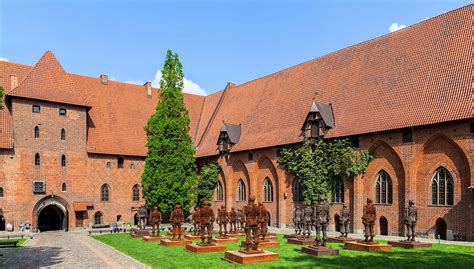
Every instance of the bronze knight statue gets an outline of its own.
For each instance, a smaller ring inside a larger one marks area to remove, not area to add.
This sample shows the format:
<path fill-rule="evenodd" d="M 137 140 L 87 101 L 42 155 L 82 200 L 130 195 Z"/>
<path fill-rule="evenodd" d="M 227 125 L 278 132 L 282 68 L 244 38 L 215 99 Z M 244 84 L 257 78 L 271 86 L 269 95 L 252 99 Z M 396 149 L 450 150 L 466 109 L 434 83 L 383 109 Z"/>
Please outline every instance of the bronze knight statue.
<path fill-rule="evenodd" d="M 229 216 L 226 210 L 224 204 L 223 206 L 222 204 L 221 209 L 218 209 L 217 224 L 219 224 L 219 233 L 220 237 L 227 237 L 227 225 L 229 218 Z"/>
<path fill-rule="evenodd" d="M 196 206 L 192 215 L 193 227 L 193 234 L 196 235 L 199 233 L 200 227 L 200 211 L 199 207 Z"/>
<path fill-rule="evenodd" d="M 255 203 L 255 196 L 251 195 L 249 198 L 248 205 L 244 206 L 245 222 L 245 227 L 246 237 L 244 245 L 245 245 L 245 249 L 239 251 L 246 253 L 260 253 L 263 251 L 258 249 L 259 235 L 259 224 L 257 219 L 259 210 L 258 206 Z"/>
<path fill-rule="evenodd" d="M 182 224 L 184 221 L 184 215 L 180 205 L 176 205 L 174 210 L 172 211 L 170 216 L 170 220 L 172 227 L 172 235 L 173 235 L 172 239 L 175 240 L 182 240 L 182 235 L 181 228 Z"/>
<path fill-rule="evenodd" d="M 293 221 L 295 228 L 295 234 L 298 235 L 296 236 L 301 235 L 303 228 L 303 212 L 300 208 L 299 206 L 295 206 Z"/>
<path fill-rule="evenodd" d="M 238 209 L 237 214 L 237 218 L 238 230 L 240 231 L 244 230 L 245 226 L 244 223 L 245 225 L 245 217 L 244 213 L 242 209 Z"/>
<path fill-rule="evenodd" d="M 364 226 L 364 230 L 365 242 L 373 242 L 374 236 L 375 236 L 374 229 L 374 224 L 376 220 L 376 209 L 371 199 L 367 198 L 367 204 L 364 206 L 363 211 L 362 221 Z"/>
<path fill-rule="evenodd" d="M 236 212 L 234 207 L 232 207 L 230 213 L 229 212 L 230 222 L 230 233 L 237 233 L 237 212 Z"/>
<path fill-rule="evenodd" d="M 141 229 L 145 229 L 147 222 L 147 217 L 148 213 L 145 204 L 138 209 L 137 215 L 138 223 L 138 228 Z"/>
<path fill-rule="evenodd" d="M 202 208 L 199 210 L 200 216 L 199 214 L 200 219 L 199 222 L 200 226 L 200 230 L 201 240 L 202 240 L 201 245 L 208 245 L 212 243 L 210 241 L 212 237 L 212 228 L 215 217 L 212 209 L 209 205 L 208 201 L 204 200 L 202 204 Z"/>
<path fill-rule="evenodd" d="M 150 221 L 152 225 L 152 235 L 155 236 L 159 236 L 160 234 L 160 226 L 162 219 L 162 215 L 159 210 L 157 206 L 155 206 L 154 205 L 153 210 L 150 215 Z"/>
<path fill-rule="evenodd" d="M 327 230 L 329 223 L 329 205 L 324 197 L 325 196 L 320 196 L 318 200 L 318 202 L 314 207 L 314 211 L 312 220 L 314 225 L 316 229 L 316 246 L 326 246 L 327 234 Z M 321 236 L 321 232 L 322 234 L 322 239 Z"/>
<path fill-rule="evenodd" d="M 304 225 L 303 237 L 308 238 L 312 237 L 311 236 L 311 234 L 312 220 L 313 210 L 310 203 L 306 203 L 306 204 L 303 210 L 303 215 L 302 222 L 303 220 L 302 226 Z"/>
<path fill-rule="evenodd" d="M 405 223 L 407 230 L 407 240 L 405 241 L 415 241 L 415 231 L 417 220 L 417 209 L 414 204 L 413 200 L 409 200 L 409 205 L 405 210 Z"/>
<path fill-rule="evenodd" d="M 259 237 L 262 241 L 264 241 L 268 231 L 268 226 L 267 226 L 269 219 L 269 215 L 267 210 L 264 206 L 263 203 L 259 203 L 258 206 L 258 215 L 257 219 L 258 219 L 259 228 L 260 232 Z"/>
<path fill-rule="evenodd" d="M 340 225 L 340 230 L 341 234 L 340 237 L 348 237 L 349 228 L 351 217 L 349 208 L 344 204 L 342 209 L 341 212 L 341 216 L 339 221 Z"/>

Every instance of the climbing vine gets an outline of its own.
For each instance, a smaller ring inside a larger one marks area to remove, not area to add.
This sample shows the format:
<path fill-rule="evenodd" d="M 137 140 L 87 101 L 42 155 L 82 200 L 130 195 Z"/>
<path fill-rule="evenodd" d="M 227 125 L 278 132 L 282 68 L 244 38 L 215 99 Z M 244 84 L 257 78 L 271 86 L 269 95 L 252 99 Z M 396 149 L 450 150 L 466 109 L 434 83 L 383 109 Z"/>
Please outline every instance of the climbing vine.
<path fill-rule="evenodd" d="M 1 85 L 0 87 L 0 108 L 3 108 L 4 102 L 4 98 L 5 92 L 3 87 Z"/>
<path fill-rule="evenodd" d="M 197 202 L 199 206 L 203 200 L 211 201 L 213 192 L 218 182 L 218 178 L 221 168 L 217 163 L 212 163 L 208 166 L 206 166 L 201 169 L 201 173 L 198 177 Z"/>
<path fill-rule="evenodd" d="M 373 158 L 373 154 L 367 151 L 356 151 L 349 139 L 338 139 L 336 140 L 319 140 L 314 142 L 307 140 L 300 146 L 292 148 L 282 149 L 279 159 L 279 163 L 289 172 L 299 179 L 303 189 L 304 202 L 315 203 L 319 196 L 323 195 L 328 198 L 332 196 L 333 186 L 340 180 L 347 176 L 351 176 L 365 173 L 367 166 Z"/>

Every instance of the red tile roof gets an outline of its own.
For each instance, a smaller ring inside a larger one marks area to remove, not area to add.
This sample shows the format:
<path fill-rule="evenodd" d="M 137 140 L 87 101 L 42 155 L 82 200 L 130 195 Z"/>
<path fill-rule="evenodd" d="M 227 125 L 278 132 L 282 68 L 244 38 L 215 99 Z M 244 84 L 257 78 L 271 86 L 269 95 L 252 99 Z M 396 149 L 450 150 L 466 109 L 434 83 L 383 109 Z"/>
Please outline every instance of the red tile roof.
<path fill-rule="evenodd" d="M 78 90 L 55 57 L 52 52 L 48 50 L 40 59 L 16 88 L 10 90 L 7 94 L 11 96 L 21 97 L 48 101 L 69 104 L 84 106 L 88 106 L 83 93 L 83 91 Z"/>
<path fill-rule="evenodd" d="M 473 38 L 472 26 L 474 5 L 469 5 L 400 30 L 329 54 L 258 79 L 214 93 L 206 97 L 185 94 L 185 101 L 189 111 L 191 123 L 190 133 L 197 148 L 197 157 L 213 155 L 218 153 L 216 144 L 222 122 L 241 125 L 240 141 L 231 150 L 237 151 L 289 144 L 301 141 L 300 130 L 314 97 L 317 102 L 332 105 L 336 126 L 328 132 L 327 137 L 340 137 L 443 122 L 473 117 L 473 86 L 472 82 Z M 10 95 L 89 106 L 90 123 L 88 141 L 88 152 L 140 156 L 146 155 L 146 137 L 143 127 L 154 110 L 158 99 L 157 89 L 153 89 L 152 98 L 148 98 L 145 87 L 139 85 L 110 81 L 108 85 L 102 85 L 100 79 L 65 73 L 51 52 L 47 52 L 33 68 L 8 62 L 0 62 L 0 82 Z M 0 112 L 0 148 L 12 148 L 11 121 L 9 111 L 3 108 Z M 11 91 L 9 83 L 9 74 L 17 74 L 21 82 L 19 87 Z M 84 94 L 85 98 L 78 96 L 78 92 Z"/>
<path fill-rule="evenodd" d="M 472 82 L 473 44 L 473 4 L 424 21 L 406 28 L 329 54 L 232 88 L 226 94 L 225 98 L 197 149 L 197 157 L 217 154 L 216 142 L 218 138 L 220 125 L 223 121 L 242 125 L 240 142 L 232 148 L 232 152 L 295 143 L 301 141 L 300 130 L 314 98 L 319 102 L 332 105 L 335 119 L 335 127 L 328 132 L 327 137 L 340 137 L 443 122 L 473 117 L 473 86 Z"/>

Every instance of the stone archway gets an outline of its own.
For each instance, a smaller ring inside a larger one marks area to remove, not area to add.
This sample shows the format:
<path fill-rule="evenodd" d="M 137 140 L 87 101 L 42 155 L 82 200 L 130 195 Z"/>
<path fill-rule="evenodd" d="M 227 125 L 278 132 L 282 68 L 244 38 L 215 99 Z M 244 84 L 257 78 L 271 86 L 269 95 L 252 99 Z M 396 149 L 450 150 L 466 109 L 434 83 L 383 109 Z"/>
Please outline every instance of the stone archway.
<path fill-rule="evenodd" d="M 388 235 L 388 220 L 383 216 L 381 216 L 379 220 L 380 234 L 381 235 Z"/>
<path fill-rule="evenodd" d="M 68 217 L 67 202 L 63 199 L 58 196 L 52 195 L 44 198 L 37 202 L 33 210 L 34 220 L 37 230 L 41 231 L 61 230 L 68 231 Z"/>
<path fill-rule="evenodd" d="M 335 214 L 334 218 L 335 226 L 335 230 L 336 232 L 340 232 L 341 231 L 340 216 L 337 214 Z"/>

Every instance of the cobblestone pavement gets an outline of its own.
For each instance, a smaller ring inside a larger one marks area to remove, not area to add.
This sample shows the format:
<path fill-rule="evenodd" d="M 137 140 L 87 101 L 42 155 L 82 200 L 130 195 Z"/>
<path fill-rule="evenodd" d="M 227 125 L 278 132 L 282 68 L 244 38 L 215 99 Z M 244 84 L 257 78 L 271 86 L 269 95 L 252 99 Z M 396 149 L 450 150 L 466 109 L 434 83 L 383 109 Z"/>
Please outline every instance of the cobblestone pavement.
<path fill-rule="evenodd" d="M 34 235 L 34 238 L 29 240 L 23 247 L 13 248 L 0 248 L 0 268 L 101 268 L 147 268 L 146 266 L 108 246 L 88 237 L 85 231 L 69 232 L 58 231 L 56 232 L 46 232 Z"/>
<path fill-rule="evenodd" d="M 296 231 L 292 228 L 281 228 L 269 227 L 268 229 L 270 233 L 292 234 Z M 441 245 L 442 244 L 458 245 L 467 246 L 474 246 L 474 242 L 460 241 L 456 241 L 440 240 Z M 375 239 L 386 240 L 393 240 L 395 241 L 402 240 L 406 239 L 406 237 L 394 236 L 385 236 L 377 235 L 376 234 Z M 421 242 L 434 243 L 432 244 L 438 243 L 438 240 L 436 239 L 423 238 L 417 237 L 416 240 Z M 348 236 L 354 238 L 358 239 L 362 239 L 364 235 L 360 234 L 348 234 Z M 328 237 L 336 237 L 340 235 L 340 233 L 336 232 L 328 232 Z M 312 235 L 315 236 L 315 231 L 312 231 Z"/>

